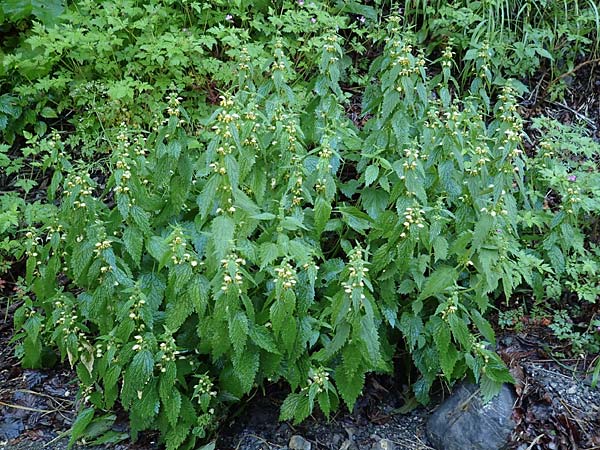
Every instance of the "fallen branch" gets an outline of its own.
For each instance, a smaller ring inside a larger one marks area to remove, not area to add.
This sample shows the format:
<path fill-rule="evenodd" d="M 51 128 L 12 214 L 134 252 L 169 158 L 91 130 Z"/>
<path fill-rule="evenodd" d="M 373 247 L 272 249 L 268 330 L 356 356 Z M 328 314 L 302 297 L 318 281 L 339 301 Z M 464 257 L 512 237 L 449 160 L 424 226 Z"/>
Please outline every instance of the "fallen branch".
<path fill-rule="evenodd" d="M 568 76 L 571 75 L 583 67 L 587 65 L 595 63 L 600 62 L 600 58 L 597 58 L 589 60 L 583 62 L 579 64 L 569 71 L 562 74 L 550 81 L 547 87 L 546 86 L 546 91 L 547 93 L 550 89 L 555 83 Z"/>

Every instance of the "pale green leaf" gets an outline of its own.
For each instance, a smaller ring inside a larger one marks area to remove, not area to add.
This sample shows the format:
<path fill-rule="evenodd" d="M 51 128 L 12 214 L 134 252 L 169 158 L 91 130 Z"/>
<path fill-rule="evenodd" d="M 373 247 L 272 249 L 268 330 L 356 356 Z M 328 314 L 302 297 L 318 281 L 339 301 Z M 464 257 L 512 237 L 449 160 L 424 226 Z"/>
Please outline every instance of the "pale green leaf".
<path fill-rule="evenodd" d="M 212 235 L 215 251 L 215 256 L 217 260 L 224 259 L 232 244 L 234 239 L 235 223 L 232 218 L 222 215 L 214 219 L 211 225 Z"/>
<path fill-rule="evenodd" d="M 231 340 L 234 350 L 238 355 L 242 353 L 246 345 L 247 338 L 249 333 L 249 329 L 248 318 L 243 312 L 239 311 L 229 322 L 229 336 Z"/>
<path fill-rule="evenodd" d="M 365 186 L 369 186 L 374 183 L 374 182 L 377 178 L 379 174 L 379 166 L 375 165 L 370 165 L 366 168 L 365 173 Z"/>

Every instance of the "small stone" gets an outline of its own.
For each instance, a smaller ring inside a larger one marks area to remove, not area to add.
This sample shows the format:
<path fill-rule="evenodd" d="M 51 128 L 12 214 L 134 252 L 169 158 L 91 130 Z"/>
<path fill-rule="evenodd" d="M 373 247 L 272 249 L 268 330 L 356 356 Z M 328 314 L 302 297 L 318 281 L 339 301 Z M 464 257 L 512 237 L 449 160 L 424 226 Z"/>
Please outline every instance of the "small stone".
<path fill-rule="evenodd" d="M 331 444 L 332 448 L 339 448 L 339 444 L 344 440 L 344 438 L 342 434 L 337 433 L 333 435 L 331 439 Z"/>
<path fill-rule="evenodd" d="M 396 445 L 395 447 L 394 443 L 387 439 L 381 439 L 372 446 L 372 450 L 396 450 Z"/>
<path fill-rule="evenodd" d="M 578 392 L 578 388 L 577 385 L 574 385 L 567 389 L 566 393 L 570 395 L 573 395 L 577 393 Z"/>
<path fill-rule="evenodd" d="M 302 437 L 298 435 L 293 435 L 290 439 L 288 446 L 291 450 L 311 450 L 312 446 L 312 444 Z"/>
<path fill-rule="evenodd" d="M 359 450 L 357 445 L 352 441 L 350 439 L 346 439 L 342 444 L 339 449 L 340 450 Z"/>

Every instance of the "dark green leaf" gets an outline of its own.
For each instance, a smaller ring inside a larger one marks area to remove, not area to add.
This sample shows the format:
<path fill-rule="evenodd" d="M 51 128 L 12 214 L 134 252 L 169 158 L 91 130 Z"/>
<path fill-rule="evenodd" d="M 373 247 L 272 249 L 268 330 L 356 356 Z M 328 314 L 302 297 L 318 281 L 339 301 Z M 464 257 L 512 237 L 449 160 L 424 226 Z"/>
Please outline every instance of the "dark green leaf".
<path fill-rule="evenodd" d="M 94 416 L 95 411 L 94 408 L 86 408 L 79 413 L 76 419 L 71 428 L 70 433 L 70 437 L 68 445 L 69 449 L 75 444 L 77 440 L 85 435 L 85 431 L 88 426 L 91 422 Z"/>

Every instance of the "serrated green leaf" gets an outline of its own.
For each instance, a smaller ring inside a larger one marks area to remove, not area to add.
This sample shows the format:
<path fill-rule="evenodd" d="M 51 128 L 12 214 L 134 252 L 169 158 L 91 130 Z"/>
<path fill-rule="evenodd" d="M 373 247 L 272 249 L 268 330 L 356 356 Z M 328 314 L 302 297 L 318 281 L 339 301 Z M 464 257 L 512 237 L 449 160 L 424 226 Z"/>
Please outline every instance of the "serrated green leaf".
<path fill-rule="evenodd" d="M 321 196 L 316 199 L 314 210 L 315 230 L 316 228 L 317 237 L 321 235 L 330 217 L 332 209 L 330 202 Z"/>
<path fill-rule="evenodd" d="M 355 403 L 362 391 L 364 384 L 365 376 L 363 371 L 359 370 L 351 374 L 346 373 L 343 369 L 343 367 L 340 367 L 336 370 L 335 375 L 336 386 L 340 395 L 346 404 L 349 410 L 352 411 Z"/>
<path fill-rule="evenodd" d="M 339 210 L 342 215 L 343 221 L 349 226 L 356 231 L 364 234 L 364 231 L 370 228 L 372 221 L 370 217 L 365 213 L 361 211 L 355 207 L 340 207 Z"/>
<path fill-rule="evenodd" d="M 485 404 L 492 400 L 495 396 L 499 394 L 502 388 L 503 384 L 504 383 L 493 380 L 489 377 L 483 374 L 480 381 L 480 388 L 482 397 Z"/>
<path fill-rule="evenodd" d="M 222 215 L 214 219 L 211 225 L 212 235 L 215 251 L 215 257 L 218 261 L 224 258 L 231 247 L 233 243 L 235 227 L 235 223 L 232 218 Z"/>
<path fill-rule="evenodd" d="M 270 332 L 263 326 L 254 325 L 256 326 L 251 327 L 249 331 L 249 335 L 251 339 L 256 345 L 265 350 L 271 353 L 276 354 L 280 354 L 280 353 Z"/>
<path fill-rule="evenodd" d="M 494 346 L 495 346 L 495 335 L 492 327 L 488 321 L 484 319 L 478 311 L 473 309 L 471 312 L 471 317 L 474 323 L 484 338 Z"/>
<path fill-rule="evenodd" d="M 272 220 L 276 218 L 277 216 L 274 214 L 265 212 L 265 213 L 256 214 L 251 216 L 252 219 L 259 220 Z"/>
<path fill-rule="evenodd" d="M 319 361 L 327 361 L 339 351 L 347 341 L 350 334 L 351 326 L 346 322 L 342 322 L 335 328 L 335 334 L 333 338 L 322 350 L 318 352 L 315 356 Z"/>
<path fill-rule="evenodd" d="M 422 290 L 417 299 L 423 300 L 435 295 L 444 293 L 449 288 L 455 285 L 458 275 L 454 267 L 446 266 L 439 266 L 426 280 Z"/>
<path fill-rule="evenodd" d="M 242 353 L 245 347 L 249 332 L 249 327 L 247 315 L 240 311 L 229 321 L 229 336 L 231 340 L 234 350 L 238 355 Z"/>
<path fill-rule="evenodd" d="M 178 450 L 179 448 L 184 442 L 188 436 L 191 430 L 191 424 L 181 421 L 174 427 L 169 430 L 165 436 L 166 450 Z"/>
<path fill-rule="evenodd" d="M 235 158 L 231 154 L 225 155 L 225 166 L 230 183 L 231 186 L 234 191 L 238 189 L 239 177 L 239 169 L 238 164 Z"/>
<path fill-rule="evenodd" d="M 370 165 L 366 168 L 365 173 L 365 186 L 369 186 L 374 183 L 377 178 L 379 174 L 379 166 L 375 165 Z"/>
<path fill-rule="evenodd" d="M 319 406 L 321 410 L 328 419 L 331 411 L 331 404 L 329 396 L 329 391 L 325 390 L 324 391 L 318 394 L 317 399 Z"/>
<path fill-rule="evenodd" d="M 141 259 L 143 244 L 143 235 L 137 228 L 132 226 L 128 226 L 125 230 L 123 234 L 123 240 L 126 249 L 132 258 L 136 266 L 140 266 L 139 265 Z"/>
<path fill-rule="evenodd" d="M 484 213 L 476 224 L 474 230 L 472 239 L 471 246 L 473 250 L 479 250 L 487 238 L 494 224 L 494 218 L 490 214 Z"/>
<path fill-rule="evenodd" d="M 194 306 L 190 298 L 182 295 L 177 298 L 168 304 L 166 310 L 166 326 L 169 330 L 174 331 L 178 330 L 185 321 L 192 313 L 194 310 Z"/>
<path fill-rule="evenodd" d="M 285 399 L 280 408 L 279 420 L 282 421 L 292 420 L 295 416 L 298 406 L 300 399 L 302 395 L 295 393 L 290 393 Z"/>
<path fill-rule="evenodd" d="M 358 344 L 353 343 L 345 346 L 342 352 L 342 364 L 341 368 L 346 374 L 350 376 L 355 374 L 361 367 L 363 361 L 363 357 Z M 369 361 L 368 356 L 364 360 Z"/>
<path fill-rule="evenodd" d="M 152 236 L 146 243 L 146 248 L 151 256 L 159 263 L 159 269 L 163 267 L 166 263 L 168 259 L 170 254 L 170 250 L 168 245 L 162 237 L 156 236 Z"/>
<path fill-rule="evenodd" d="M 207 279 L 203 276 L 197 275 L 190 281 L 188 289 L 188 294 L 196 313 L 198 314 L 199 318 L 203 318 L 205 314 L 208 303 L 209 297 L 209 283 Z"/>
<path fill-rule="evenodd" d="M 254 383 L 255 378 L 259 368 L 259 353 L 255 351 L 247 351 L 241 353 L 239 357 L 234 358 L 234 367 L 236 372 L 235 375 L 239 380 L 241 389 L 245 393 L 250 391 Z"/>
<path fill-rule="evenodd" d="M 436 347 L 439 354 L 445 353 L 449 347 L 451 339 L 451 334 L 450 329 L 446 322 L 436 317 L 438 319 L 435 328 L 434 326 L 433 336 Z"/>
<path fill-rule="evenodd" d="M 448 241 L 443 237 L 439 236 L 434 239 L 433 243 L 433 247 L 434 251 L 435 261 L 443 260 L 447 258 L 448 252 Z"/>
<path fill-rule="evenodd" d="M 130 207 L 129 213 L 132 218 L 134 222 L 143 234 L 147 234 L 151 233 L 150 220 L 147 212 L 137 205 L 134 205 Z"/>
<path fill-rule="evenodd" d="M 161 400 L 165 401 L 171 394 L 176 382 L 177 368 L 175 362 L 169 361 L 164 364 L 165 371 L 161 373 L 160 377 L 159 386 L 159 395 Z"/>
<path fill-rule="evenodd" d="M 75 444 L 77 440 L 85 435 L 85 431 L 89 424 L 91 423 L 94 416 L 95 412 L 94 408 L 86 408 L 79 413 L 76 419 L 71 428 L 70 433 L 70 437 L 68 445 L 69 450 Z"/>
<path fill-rule="evenodd" d="M 214 207 L 216 193 L 220 182 L 218 175 L 213 175 L 205 184 L 203 189 L 197 198 L 197 202 L 201 219 L 204 220 L 208 215 Z"/>
<path fill-rule="evenodd" d="M 141 350 L 135 354 L 135 355 L 125 374 L 124 379 L 122 397 L 124 404 L 129 405 L 134 398 L 137 398 L 137 392 L 142 391 L 146 383 L 150 378 L 153 372 L 154 364 L 154 360 L 152 354 L 149 350 Z"/>
<path fill-rule="evenodd" d="M 444 352 L 439 352 L 440 365 L 444 374 L 448 380 L 452 380 L 452 376 L 455 365 L 458 360 L 459 354 L 457 350 L 451 343 Z"/>
<path fill-rule="evenodd" d="M 429 394 L 432 384 L 430 380 L 424 377 L 422 377 L 413 384 L 412 388 L 415 395 L 416 400 L 421 404 L 426 405 L 429 401 Z"/>
<path fill-rule="evenodd" d="M 177 388 L 173 388 L 169 396 L 162 398 L 163 405 L 165 409 L 165 413 L 169 422 L 172 427 L 175 427 L 179 419 L 179 414 L 181 407 L 181 394 Z"/>
<path fill-rule="evenodd" d="M 452 332 L 452 335 L 456 341 L 461 345 L 464 350 L 469 350 L 471 347 L 471 342 L 472 336 L 468 329 L 467 325 L 463 319 L 456 313 L 452 313 L 447 316 L 448 323 Z"/>
<path fill-rule="evenodd" d="M 286 332 L 290 332 L 290 330 L 286 329 L 286 325 L 295 325 L 294 316 L 293 314 L 295 309 L 295 297 L 292 291 L 288 290 L 284 293 L 292 295 L 283 295 L 282 298 L 275 300 L 270 309 L 270 317 L 274 332 L 278 335 Z"/>
<path fill-rule="evenodd" d="M 92 259 L 94 246 L 91 241 L 86 241 L 80 245 L 75 246 L 71 255 L 71 259 L 70 263 L 71 269 L 76 280 L 80 279 Z"/>
<path fill-rule="evenodd" d="M 364 351 L 363 352 L 366 361 L 370 361 L 374 366 L 381 360 L 379 337 L 374 320 L 366 316 L 362 316 L 360 323 L 360 342 L 362 346 L 366 351 L 366 355 Z"/>
<path fill-rule="evenodd" d="M 404 312 L 401 317 L 399 327 L 408 342 L 409 346 L 412 350 L 419 348 L 424 344 L 425 340 L 423 334 L 423 323 L 421 317 Z"/>
<path fill-rule="evenodd" d="M 104 393 L 106 407 L 109 409 L 113 407 L 118 395 L 118 381 L 121 374 L 121 366 L 117 365 L 112 365 L 114 366 L 109 367 L 103 377 Z"/>
<path fill-rule="evenodd" d="M 280 254 L 279 247 L 274 243 L 265 243 L 260 246 L 259 250 L 260 268 L 263 269 L 269 265 L 278 258 Z"/>
<path fill-rule="evenodd" d="M 383 189 L 372 187 L 370 188 L 363 188 L 361 195 L 361 204 L 368 214 L 373 219 L 378 219 L 381 214 L 385 211 L 388 205 L 389 195 Z"/>

